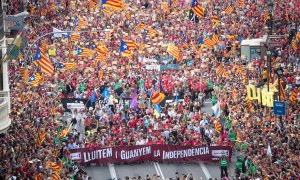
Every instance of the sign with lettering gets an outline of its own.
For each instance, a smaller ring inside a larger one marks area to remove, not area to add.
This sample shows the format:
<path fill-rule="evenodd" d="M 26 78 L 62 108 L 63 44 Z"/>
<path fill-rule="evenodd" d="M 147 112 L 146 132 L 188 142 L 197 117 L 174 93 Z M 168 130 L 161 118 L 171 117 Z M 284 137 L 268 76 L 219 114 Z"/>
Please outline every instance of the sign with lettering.
<path fill-rule="evenodd" d="M 272 88 L 268 93 L 267 89 L 262 89 L 258 88 L 251 84 L 250 83 L 247 87 L 247 95 L 248 99 L 253 100 L 258 100 L 258 102 L 265 106 L 269 107 L 273 107 L 274 96 L 274 92 L 275 92 Z"/>
<path fill-rule="evenodd" d="M 226 146 L 189 146 L 167 145 L 142 145 L 140 146 L 133 146 L 111 147 L 96 147 L 90 148 L 72 149 L 70 156 L 73 161 L 76 161 L 84 165 L 91 163 L 100 163 L 104 164 L 111 163 L 133 163 L 147 161 L 154 161 L 177 162 L 214 162 L 219 160 L 222 155 L 224 155 L 230 159 L 232 155 L 232 151 L 230 147 Z"/>
<path fill-rule="evenodd" d="M 24 17 L 7 16 L 5 20 L 6 26 L 9 30 L 22 30 L 24 27 Z"/>
<path fill-rule="evenodd" d="M 274 115 L 276 115 L 285 116 L 286 114 L 286 103 L 281 101 L 274 101 L 273 109 L 274 111 Z"/>

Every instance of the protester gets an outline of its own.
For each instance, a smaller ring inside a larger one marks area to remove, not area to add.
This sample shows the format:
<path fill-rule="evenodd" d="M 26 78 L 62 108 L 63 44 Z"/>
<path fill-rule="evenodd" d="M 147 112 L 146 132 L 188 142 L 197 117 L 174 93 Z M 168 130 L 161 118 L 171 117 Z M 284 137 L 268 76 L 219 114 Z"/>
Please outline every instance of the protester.
<path fill-rule="evenodd" d="M 128 7 L 124 10 L 105 13 L 97 7 L 97 11 L 82 1 L 66 1 L 48 2 L 39 0 L 28 4 L 28 10 L 32 16 L 26 20 L 29 28 L 22 33 L 27 38 L 29 45 L 24 48 L 23 55 L 29 48 L 28 70 L 29 77 L 37 70 L 34 60 L 38 45 L 28 48 L 41 36 L 53 31 L 53 27 L 62 30 L 74 30 L 74 18 L 80 16 L 87 24 L 82 30 L 100 29 L 101 32 L 81 33 L 78 41 L 68 42 L 65 37 L 47 36 L 42 39 L 47 45 L 49 59 L 55 68 L 54 74 L 50 76 L 44 75 L 38 86 L 32 86 L 22 80 L 19 64 L 25 57 L 10 62 L 11 115 L 12 125 L 6 134 L 1 135 L 0 160 L 0 178 L 7 179 L 14 176 L 21 179 L 30 178 L 40 175 L 45 179 L 58 175 L 62 179 L 68 179 L 87 176 L 81 167 L 70 160 L 69 149 L 104 146 L 124 146 L 150 144 L 196 145 L 230 145 L 239 156 L 244 158 L 241 172 L 237 177 L 280 179 L 299 179 L 299 119 L 299 100 L 293 103 L 288 99 L 293 90 L 285 87 L 287 105 L 287 115 L 281 123 L 278 117 L 274 116 L 270 108 L 263 106 L 254 100 L 250 103 L 253 107 L 252 111 L 246 101 L 246 84 L 251 83 L 258 84 L 266 79 L 266 73 L 261 74 L 264 65 L 243 64 L 240 48 L 242 39 L 260 38 L 271 30 L 265 27 L 263 14 L 267 9 L 267 4 L 262 1 L 247 1 L 242 5 L 212 0 L 202 4 L 206 7 L 205 16 L 199 23 L 195 23 L 185 15 L 190 11 L 191 1 L 181 1 L 175 6 L 172 1 L 168 2 L 170 9 L 170 14 L 162 9 L 158 1 L 123 1 Z M 274 3 L 274 34 L 287 35 L 299 19 L 299 6 L 296 2 L 287 0 Z M 277 51 L 278 57 L 273 60 L 274 65 L 281 65 L 284 69 L 283 81 L 299 88 L 299 62 L 289 62 L 289 54 L 299 58 L 300 47 L 293 48 L 288 40 Z M 168 57 L 167 43 L 175 43 L 180 49 L 182 58 L 173 60 L 167 64 L 179 64 L 179 70 L 148 71 L 145 67 L 154 63 L 140 62 L 138 58 L 156 59 Z M 77 57 L 77 48 L 91 48 L 105 44 L 109 51 L 106 59 L 97 64 L 92 56 Z M 72 117 L 65 117 L 61 98 L 72 98 L 89 99 L 88 107 L 72 111 Z M 161 107 L 160 114 L 149 102 L 150 94 L 161 86 L 166 97 L 174 95 L 173 101 Z M 135 49 L 131 58 L 120 56 L 120 39 L 133 41 L 139 44 L 146 44 L 144 49 Z M 204 112 L 198 102 L 204 95 L 206 100 L 210 99 L 213 104 L 219 105 L 222 111 L 221 116 Z M 136 27 L 140 22 L 158 31 L 155 36 L 146 36 L 138 31 Z M 221 41 L 210 48 L 202 43 L 203 39 L 211 38 L 215 33 Z M 130 103 L 114 100 L 124 96 L 131 99 L 137 91 L 138 109 Z M 76 70 L 64 70 L 59 68 L 59 62 L 76 62 Z M 211 20 L 211 16 L 217 16 L 220 22 L 214 29 Z M 235 8 L 231 13 L 224 12 L 229 5 Z M 45 135 L 44 140 L 38 145 L 38 135 Z M 111 94 L 105 103 L 99 100 L 106 97 L 106 93 Z M 224 70 L 222 75 L 217 70 L 221 64 Z M 215 123 L 221 121 L 221 129 L 217 129 Z M 187 40 L 187 46 L 181 44 L 185 36 Z M 64 134 L 68 126 L 70 131 Z M 266 152 L 271 149 L 271 155 Z"/>

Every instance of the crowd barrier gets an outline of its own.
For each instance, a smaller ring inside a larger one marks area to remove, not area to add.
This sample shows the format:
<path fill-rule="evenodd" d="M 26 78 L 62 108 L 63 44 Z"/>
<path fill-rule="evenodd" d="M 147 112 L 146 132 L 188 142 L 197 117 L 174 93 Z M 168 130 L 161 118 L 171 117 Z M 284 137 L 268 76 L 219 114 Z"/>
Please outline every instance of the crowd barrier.
<path fill-rule="evenodd" d="M 108 164 L 109 163 L 133 163 L 154 161 L 171 162 L 179 162 L 183 163 L 188 162 L 218 162 L 220 158 L 223 154 L 230 160 L 232 155 L 232 151 L 231 147 L 227 146 L 190 146 L 168 145 L 138 145 L 134 146 L 110 147 L 98 147 L 88 148 L 72 149 L 70 155 L 72 160 L 81 164 L 86 165 L 92 163 Z"/>

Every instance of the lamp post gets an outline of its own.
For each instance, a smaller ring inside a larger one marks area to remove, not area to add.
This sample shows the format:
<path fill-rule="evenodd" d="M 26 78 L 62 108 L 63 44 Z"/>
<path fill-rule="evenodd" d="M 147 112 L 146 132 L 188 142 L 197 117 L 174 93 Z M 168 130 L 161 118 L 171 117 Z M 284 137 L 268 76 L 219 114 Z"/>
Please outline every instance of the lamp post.
<path fill-rule="evenodd" d="M 269 85 L 271 74 L 271 57 L 272 53 L 269 47 L 270 46 L 266 46 L 267 50 L 266 55 L 267 53 L 267 70 L 268 72 L 267 83 L 268 93 L 270 89 L 269 90 Z M 268 4 L 269 18 L 269 19 L 267 24 L 269 28 L 269 32 L 268 35 L 272 35 L 273 31 L 273 17 L 272 19 L 273 7 L 274 5 L 272 1 L 271 0 Z M 269 42 L 269 37 L 268 40 Z"/>
<path fill-rule="evenodd" d="M 280 101 L 280 94 L 281 84 L 280 80 L 283 75 L 283 69 L 280 67 L 279 66 L 276 70 L 276 72 L 278 80 L 278 101 Z M 283 125 L 282 116 L 279 116 L 280 123 L 282 128 L 283 128 Z"/>

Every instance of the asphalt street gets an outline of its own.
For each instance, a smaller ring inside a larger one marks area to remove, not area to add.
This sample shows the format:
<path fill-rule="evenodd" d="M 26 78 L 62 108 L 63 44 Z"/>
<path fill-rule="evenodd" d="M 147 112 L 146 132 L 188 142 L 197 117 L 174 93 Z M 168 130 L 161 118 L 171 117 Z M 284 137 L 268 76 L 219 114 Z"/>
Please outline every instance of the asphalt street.
<path fill-rule="evenodd" d="M 131 179 L 140 176 L 144 178 L 148 175 L 153 177 L 155 175 L 161 177 L 157 179 L 168 180 L 171 178 L 175 179 L 177 172 L 178 175 L 187 174 L 192 174 L 196 180 L 205 180 L 211 178 L 216 178 L 220 179 L 220 168 L 218 163 L 174 163 L 170 164 L 164 163 L 150 162 L 152 163 L 132 164 L 112 164 L 105 166 L 92 166 L 85 169 L 87 171 L 88 175 L 92 177 L 92 179 L 99 180 L 119 179 L 123 180 L 127 175 Z M 228 170 L 229 172 L 229 177 L 234 175 L 236 156 L 232 156 L 232 161 L 229 166 Z M 211 110 L 212 105 L 209 100 L 204 103 L 203 110 L 207 113 L 212 114 L 212 108 Z"/>

